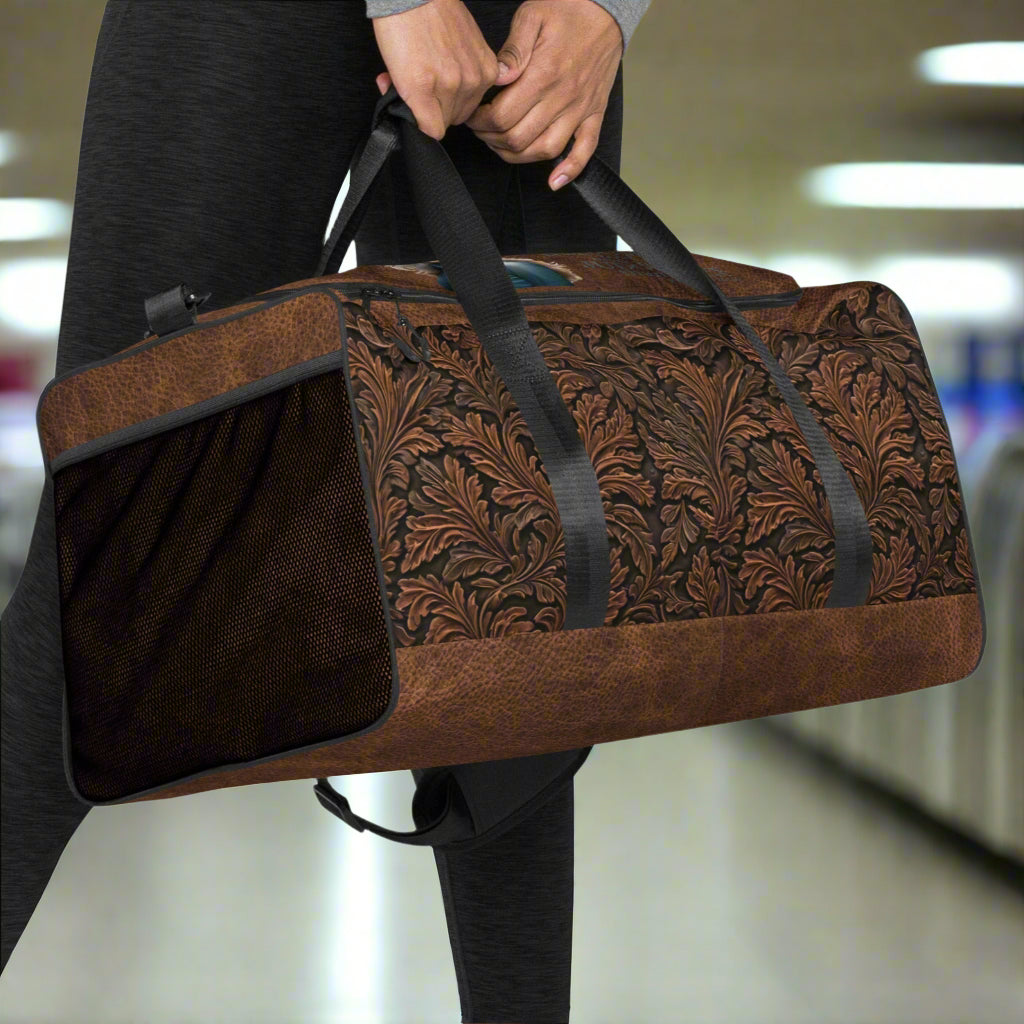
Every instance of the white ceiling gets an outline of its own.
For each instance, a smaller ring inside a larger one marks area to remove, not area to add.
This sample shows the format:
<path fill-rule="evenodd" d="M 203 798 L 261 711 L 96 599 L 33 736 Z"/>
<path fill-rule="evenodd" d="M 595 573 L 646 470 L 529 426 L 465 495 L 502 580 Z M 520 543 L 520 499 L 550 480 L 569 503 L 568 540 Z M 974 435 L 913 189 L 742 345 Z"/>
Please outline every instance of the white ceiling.
<path fill-rule="evenodd" d="M 629 47 L 626 60 L 623 176 L 692 251 L 710 245 L 750 249 L 824 249 L 859 258 L 895 249 L 922 251 L 1021 251 L 1024 245 L 1024 215 L 1019 211 L 934 211 L 872 210 L 818 206 L 802 196 L 797 180 L 808 168 L 825 163 L 868 160 L 895 160 L 1024 162 L 1024 89 L 934 85 L 915 78 L 912 59 L 925 48 L 964 42 L 1024 39 L 1024 4 L 987 0 L 654 0 Z"/>
<path fill-rule="evenodd" d="M 817 250 L 857 259 L 896 251 L 1018 253 L 1024 248 L 1024 212 L 867 210 L 817 206 L 801 195 L 798 175 L 817 164 L 858 160 L 1024 161 L 1024 89 L 931 85 L 915 78 L 912 59 L 925 48 L 961 42 L 1024 39 L 1024 4 L 994 0 L 654 0 L 633 37 L 625 61 L 625 122 L 621 176 L 693 252 Z M 82 120 L 103 0 L 0 0 L 0 128 L 23 133 L 30 147 L 24 159 L 0 169 L 0 194 L 73 200 Z M 68 239 L 2 244 L 4 258 L 66 254 Z"/>

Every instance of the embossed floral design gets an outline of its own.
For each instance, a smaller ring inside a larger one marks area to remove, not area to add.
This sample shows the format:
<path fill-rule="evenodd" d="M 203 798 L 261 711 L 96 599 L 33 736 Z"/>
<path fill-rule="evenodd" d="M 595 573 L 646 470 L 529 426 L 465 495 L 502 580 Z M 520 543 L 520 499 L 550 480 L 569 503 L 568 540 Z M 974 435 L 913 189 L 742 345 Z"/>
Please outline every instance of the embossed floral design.
<path fill-rule="evenodd" d="M 608 529 L 612 581 L 606 626 L 823 607 L 831 589 L 835 551 L 831 514 L 823 485 L 793 415 L 752 347 L 724 314 L 694 312 L 609 325 L 530 321 L 534 337 L 571 411 L 599 481 Z M 429 341 L 433 362 L 416 364 L 402 358 L 389 333 L 353 303 L 345 303 L 349 363 L 373 493 L 372 502 L 397 645 L 404 646 L 562 628 L 565 614 L 565 542 L 551 488 L 526 424 L 468 322 L 417 328 Z M 897 296 L 880 284 L 850 285 L 812 333 L 763 325 L 758 332 L 817 418 L 864 504 L 874 542 L 870 604 L 976 591 L 953 456 L 930 374 L 909 314 Z"/>

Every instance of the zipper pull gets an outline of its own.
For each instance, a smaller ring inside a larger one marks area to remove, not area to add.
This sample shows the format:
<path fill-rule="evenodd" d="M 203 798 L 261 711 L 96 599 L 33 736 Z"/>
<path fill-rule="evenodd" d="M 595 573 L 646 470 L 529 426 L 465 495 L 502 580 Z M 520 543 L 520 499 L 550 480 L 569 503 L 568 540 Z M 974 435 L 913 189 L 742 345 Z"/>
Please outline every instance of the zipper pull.
<path fill-rule="evenodd" d="M 431 363 L 429 346 L 426 340 L 406 318 L 401 313 L 398 303 L 397 297 L 394 298 L 395 306 L 399 324 L 408 328 L 413 337 L 419 344 L 419 355 L 411 355 L 415 360 L 425 362 L 429 364 Z M 404 351 L 410 352 L 411 350 L 404 349 L 400 339 L 396 339 L 400 344 Z"/>
<path fill-rule="evenodd" d="M 369 316 L 370 312 L 370 304 L 373 297 L 378 297 L 385 298 L 394 297 L 395 293 L 389 289 L 381 287 L 363 287 L 360 292 L 363 299 L 362 307 L 364 312 Z"/>
<path fill-rule="evenodd" d="M 429 346 L 424 338 L 408 320 L 402 314 L 399 306 L 397 293 L 391 289 L 383 287 L 364 287 L 360 293 L 363 297 L 363 308 L 368 317 L 371 300 L 375 297 L 393 300 L 395 304 L 396 314 L 398 324 L 407 328 L 419 344 L 420 348 L 419 354 L 408 347 L 401 337 L 395 337 L 395 344 L 407 357 L 416 362 L 431 362 Z"/>

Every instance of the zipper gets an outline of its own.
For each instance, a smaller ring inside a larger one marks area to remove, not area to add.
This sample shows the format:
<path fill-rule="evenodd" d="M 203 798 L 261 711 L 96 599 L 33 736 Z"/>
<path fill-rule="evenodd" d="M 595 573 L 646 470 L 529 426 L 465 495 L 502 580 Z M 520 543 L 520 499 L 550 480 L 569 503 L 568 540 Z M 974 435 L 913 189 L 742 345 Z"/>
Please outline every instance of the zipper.
<path fill-rule="evenodd" d="M 568 304 L 576 302 L 601 302 L 631 300 L 653 300 L 671 303 L 688 309 L 712 311 L 718 310 L 718 303 L 713 300 L 684 300 L 643 293 L 580 292 L 571 293 L 550 291 L 545 288 L 516 289 L 523 305 L 540 304 L 550 304 L 556 299 Z M 362 296 L 368 293 L 395 300 L 398 309 L 398 301 L 459 304 L 458 298 L 423 291 L 354 285 L 331 286 L 345 294 Z M 793 305 L 801 298 L 803 289 L 765 296 L 750 296 L 732 300 L 738 308 L 766 308 Z"/>
<path fill-rule="evenodd" d="M 407 327 L 420 346 L 420 352 L 411 350 L 401 338 L 396 337 L 395 342 L 402 352 L 413 361 L 430 363 L 430 350 L 427 341 L 402 314 L 399 301 L 460 304 L 457 297 L 445 296 L 424 290 L 412 290 L 354 283 L 349 284 L 327 285 L 350 298 L 362 299 L 362 307 L 368 316 L 372 300 L 380 299 L 394 302 L 399 324 Z M 554 299 L 565 304 L 580 302 L 603 302 L 629 300 L 655 300 L 698 311 L 719 311 L 718 302 L 711 300 L 685 300 L 644 293 L 578 292 L 555 292 L 548 289 L 516 289 L 523 305 L 551 304 Z M 802 297 L 803 288 L 793 291 L 762 296 L 750 296 L 733 299 L 739 309 L 773 308 L 793 305 Z M 302 292 L 308 288 L 293 289 L 277 289 L 272 292 L 255 294 L 252 299 L 278 297 Z"/>
<path fill-rule="evenodd" d="M 529 292 L 518 296 L 524 305 L 539 304 L 550 304 L 554 298 L 562 303 L 634 300 L 656 300 L 695 310 L 718 311 L 718 303 L 713 300 L 685 300 L 644 293 L 576 292 L 553 292 L 545 288 L 516 289 Z M 363 298 L 366 292 L 372 297 L 392 299 L 404 301 L 459 304 L 458 298 L 420 290 L 398 289 L 354 283 L 326 286 L 342 292 L 349 298 Z M 762 296 L 749 296 L 732 299 L 738 308 L 748 309 L 782 307 L 796 304 L 801 299 L 803 288 L 793 291 Z M 280 289 L 251 296 L 251 300 L 289 295 L 308 290 L 308 286 L 297 289 Z M 364 301 L 364 310 L 368 304 Z"/>
<path fill-rule="evenodd" d="M 408 328 L 420 346 L 420 354 L 410 349 L 400 337 L 395 337 L 395 343 L 404 354 L 413 361 L 431 363 L 429 346 L 426 340 L 402 314 L 398 302 L 399 296 L 397 290 L 379 286 L 364 286 L 359 289 L 358 295 L 363 299 L 362 306 L 365 313 L 370 317 L 370 305 L 373 298 L 390 299 L 394 301 L 399 324 Z"/>

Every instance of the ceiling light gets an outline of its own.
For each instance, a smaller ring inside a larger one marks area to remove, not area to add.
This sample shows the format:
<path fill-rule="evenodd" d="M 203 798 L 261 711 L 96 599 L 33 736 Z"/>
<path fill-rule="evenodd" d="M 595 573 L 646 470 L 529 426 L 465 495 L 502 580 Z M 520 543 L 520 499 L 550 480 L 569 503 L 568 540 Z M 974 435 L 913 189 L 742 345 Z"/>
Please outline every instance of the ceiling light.
<path fill-rule="evenodd" d="M 982 321 L 1009 319 L 1018 320 L 1024 313 L 1021 267 L 1018 262 L 1004 258 L 923 256 L 909 255 L 896 257 L 882 257 L 864 266 L 862 279 L 882 283 L 898 295 L 915 319 L 927 317 L 940 318 L 959 317 Z"/>
<path fill-rule="evenodd" d="M 0 198 L 0 241 L 20 241 L 69 236 L 72 217 L 71 205 L 57 200 L 36 198 Z"/>
<path fill-rule="evenodd" d="M 21 148 L 18 135 L 12 131 L 0 131 L 0 165 L 7 164 L 13 162 L 14 158 L 21 154 Z"/>
<path fill-rule="evenodd" d="M 0 265 L 0 320 L 21 332 L 43 336 L 53 340 L 59 332 L 67 267 L 67 258 L 34 258 L 10 261 Z"/>
<path fill-rule="evenodd" d="M 0 422 L 0 469 L 42 469 L 41 450 L 38 430 L 33 422 L 37 398 L 32 409 L 26 409 L 22 418 L 9 425 Z M 4 394 L 4 403 L 10 403 L 10 396 Z"/>
<path fill-rule="evenodd" d="M 803 187 L 812 199 L 820 203 L 839 206 L 964 209 L 1024 209 L 1024 164 L 943 163 L 915 162 L 873 162 L 829 165 L 813 169 L 804 176 Z"/>
<path fill-rule="evenodd" d="M 922 78 L 932 82 L 994 86 L 1024 86 L 1024 42 L 977 42 L 937 47 L 922 52 L 916 59 L 916 69 Z"/>
<path fill-rule="evenodd" d="M 852 267 L 846 260 L 824 253 L 777 252 L 767 255 L 761 265 L 777 272 L 788 274 L 793 277 L 799 287 L 810 287 L 821 286 L 856 280 L 856 274 Z"/>

